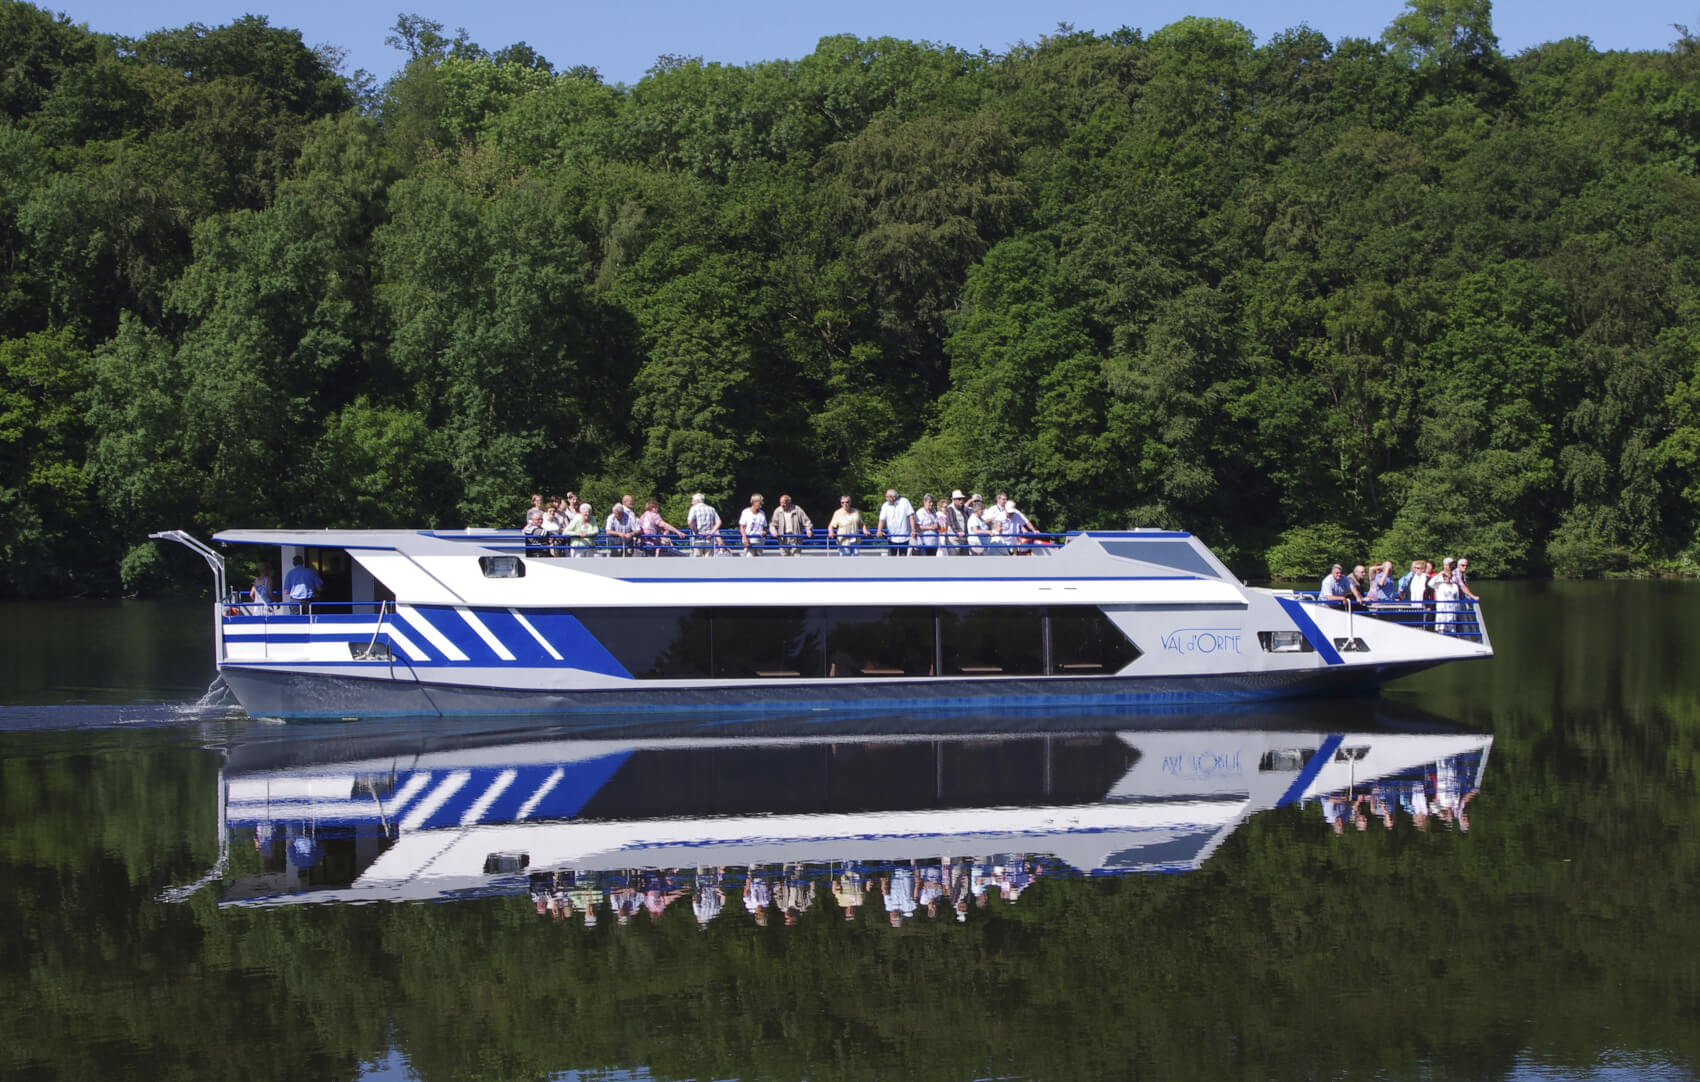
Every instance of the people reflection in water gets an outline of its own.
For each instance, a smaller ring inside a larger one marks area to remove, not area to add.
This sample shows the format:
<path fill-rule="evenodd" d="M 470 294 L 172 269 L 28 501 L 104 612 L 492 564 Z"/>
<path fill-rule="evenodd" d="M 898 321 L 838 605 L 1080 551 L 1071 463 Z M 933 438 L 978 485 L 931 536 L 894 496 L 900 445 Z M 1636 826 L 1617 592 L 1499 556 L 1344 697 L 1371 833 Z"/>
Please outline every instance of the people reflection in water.
<path fill-rule="evenodd" d="M 815 884 L 809 880 L 801 863 L 786 863 L 776 891 L 776 900 L 785 925 L 794 926 L 798 918 L 814 901 L 816 893 Z"/>
<path fill-rule="evenodd" d="M 648 870 L 643 874 L 643 904 L 653 921 L 659 921 L 666 908 L 689 892 L 679 884 L 672 869 Z"/>
<path fill-rule="evenodd" d="M 603 895 L 599 877 L 595 872 L 578 871 L 573 873 L 573 882 L 568 891 L 570 904 L 580 912 L 582 921 L 586 928 L 593 928 L 596 924 Z"/>
<path fill-rule="evenodd" d="M 768 916 L 768 908 L 772 900 L 772 896 L 766 873 L 761 871 L 759 865 L 750 865 L 747 870 L 743 893 L 744 905 L 758 926 L 766 927 Z"/>
<path fill-rule="evenodd" d="M 988 901 L 987 889 L 995 884 L 993 864 L 989 860 L 979 859 L 971 863 L 970 878 L 970 892 L 975 908 L 985 909 Z"/>
<path fill-rule="evenodd" d="M 912 861 L 907 865 L 895 865 L 888 875 L 880 878 L 880 888 L 891 927 L 901 927 L 907 919 L 913 916 L 917 908 L 915 892 L 916 880 L 916 870 Z"/>
<path fill-rule="evenodd" d="M 831 880 L 833 896 L 846 922 L 854 920 L 865 893 L 872 889 L 873 883 L 866 878 L 860 865 L 854 862 L 846 862 L 838 867 Z"/>
<path fill-rule="evenodd" d="M 632 882 L 638 873 L 629 871 L 624 873 L 612 874 L 605 877 L 607 902 L 618 925 L 628 924 L 633 916 L 643 908 L 644 902 L 643 892 Z"/>
<path fill-rule="evenodd" d="M 1436 765 L 1434 802 L 1435 814 L 1443 821 L 1457 826 L 1461 832 L 1467 832 L 1470 827 L 1466 809 L 1479 790 L 1469 785 L 1470 773 L 1462 755 L 1440 760 Z"/>
<path fill-rule="evenodd" d="M 920 907 L 925 908 L 929 916 L 937 918 L 939 903 L 945 892 L 944 861 L 938 863 L 918 866 L 918 879 L 917 902 Z"/>
<path fill-rule="evenodd" d="M 1027 858 L 1026 854 L 1009 854 L 1004 857 L 1000 879 L 1003 900 L 1009 904 L 1014 904 L 1042 870 L 1037 864 Z"/>
<path fill-rule="evenodd" d="M 965 858 L 959 858 L 949 865 L 948 887 L 949 899 L 958 922 L 965 922 L 972 892 L 971 887 L 973 863 Z"/>
<path fill-rule="evenodd" d="M 725 901 L 723 885 L 724 867 L 708 869 L 698 866 L 694 880 L 692 894 L 692 908 L 699 927 L 703 929 L 722 911 Z"/>
<path fill-rule="evenodd" d="M 1417 830 L 1426 831 L 1434 820 L 1466 832 L 1470 829 L 1468 807 L 1480 791 L 1474 783 L 1479 774 L 1481 755 L 1477 751 L 1445 758 L 1412 773 L 1376 779 L 1361 791 L 1352 788 L 1318 797 L 1323 818 L 1336 835 L 1345 833 L 1348 818 L 1357 831 L 1367 831 L 1371 817 L 1378 819 L 1386 830 L 1395 830 L 1398 811 L 1403 811 Z"/>

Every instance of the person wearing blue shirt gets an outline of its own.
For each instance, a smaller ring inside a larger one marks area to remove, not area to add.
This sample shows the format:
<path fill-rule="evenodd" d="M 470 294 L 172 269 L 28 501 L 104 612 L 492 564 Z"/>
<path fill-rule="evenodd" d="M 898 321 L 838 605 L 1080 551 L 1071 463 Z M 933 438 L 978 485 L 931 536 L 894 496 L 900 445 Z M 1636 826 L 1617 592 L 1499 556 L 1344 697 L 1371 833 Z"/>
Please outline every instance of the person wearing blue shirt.
<path fill-rule="evenodd" d="M 1328 575 L 1323 578 L 1319 588 L 1320 600 L 1327 602 L 1338 602 L 1344 607 L 1349 605 L 1352 594 L 1351 588 L 1344 578 L 1344 570 L 1341 565 L 1335 564 Z"/>
<path fill-rule="evenodd" d="M 315 569 L 305 563 L 302 555 L 296 555 L 293 559 L 293 565 L 284 578 L 284 592 L 287 598 L 299 602 L 312 600 L 323 587 L 323 581 Z"/>

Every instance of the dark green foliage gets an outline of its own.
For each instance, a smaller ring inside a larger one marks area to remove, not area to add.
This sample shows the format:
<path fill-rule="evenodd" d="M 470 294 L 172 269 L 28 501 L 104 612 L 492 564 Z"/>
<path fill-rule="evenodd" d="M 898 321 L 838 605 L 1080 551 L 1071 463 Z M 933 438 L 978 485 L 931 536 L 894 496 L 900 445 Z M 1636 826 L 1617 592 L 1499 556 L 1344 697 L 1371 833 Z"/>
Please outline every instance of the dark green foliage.
<path fill-rule="evenodd" d="M 806 507 L 829 508 L 838 492 L 1003 487 L 1047 528 L 1161 526 L 1196 529 L 1252 575 L 1291 565 L 1315 526 L 1361 547 L 1342 562 L 1469 551 L 1483 572 L 1505 574 L 1674 563 L 1700 552 L 1700 355 L 1690 330 L 1700 305 L 1700 52 L 1687 34 L 1664 53 L 1602 53 L 1574 38 L 1503 57 L 1485 0 L 1412 0 L 1378 41 L 1330 41 L 1302 25 L 1261 44 L 1233 22 L 1193 17 L 1153 31 L 1058 32 L 994 57 L 926 43 L 830 36 L 806 57 L 737 67 L 666 56 L 635 86 L 606 87 L 582 58 L 544 58 L 522 42 L 491 51 L 417 14 L 399 17 L 392 39 L 409 64 L 373 97 L 264 17 L 114 40 L 16 1 L 0 7 L 0 315 L 13 359 L 59 341 L 72 359 L 50 408 L 0 432 L 5 549 L 48 591 L 116 584 L 121 553 L 151 526 L 285 523 L 509 525 L 526 492 L 606 485 L 647 489 L 671 508 L 693 489 L 741 503 L 750 490 L 790 490 Z M 126 538 L 68 580 L 79 500 L 122 508 Z M 0 394 L 27 395 L 15 361 Z"/>

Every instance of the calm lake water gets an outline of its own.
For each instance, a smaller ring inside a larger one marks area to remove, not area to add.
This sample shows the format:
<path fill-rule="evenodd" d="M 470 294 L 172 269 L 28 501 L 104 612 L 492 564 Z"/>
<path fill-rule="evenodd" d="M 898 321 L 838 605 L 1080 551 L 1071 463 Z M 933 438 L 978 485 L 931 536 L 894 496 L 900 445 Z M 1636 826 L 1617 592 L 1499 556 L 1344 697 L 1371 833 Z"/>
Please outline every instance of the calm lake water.
<path fill-rule="evenodd" d="M 1700 583 L 1480 583 L 1497 658 L 1403 680 L 1378 699 L 1172 716 L 996 716 L 972 720 L 973 733 L 902 739 L 867 730 L 823 740 L 817 719 L 755 729 L 726 714 L 645 726 L 611 723 L 590 742 L 529 721 L 286 726 L 195 703 L 213 678 L 206 608 L 162 602 L 0 606 L 0 1078 L 654 1078 L 658 1079 L 1291 1078 L 1694 1079 L 1700 1056 Z M 1326 801 L 1293 799 L 1308 778 L 1343 779 Z"/>

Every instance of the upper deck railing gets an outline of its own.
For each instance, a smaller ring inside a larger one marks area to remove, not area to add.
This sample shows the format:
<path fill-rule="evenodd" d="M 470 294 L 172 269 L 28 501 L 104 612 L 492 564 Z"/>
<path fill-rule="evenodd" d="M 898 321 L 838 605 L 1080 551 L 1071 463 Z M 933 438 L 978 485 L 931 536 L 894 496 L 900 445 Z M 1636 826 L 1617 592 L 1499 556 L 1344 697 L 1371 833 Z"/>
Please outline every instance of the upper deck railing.
<path fill-rule="evenodd" d="M 767 556 L 834 556 L 883 555 L 899 551 L 914 555 L 1047 555 L 1075 535 L 1030 532 L 1017 535 L 973 535 L 966 538 L 937 535 L 894 542 L 889 536 L 865 534 L 854 537 L 838 537 L 821 528 L 806 534 L 778 536 L 765 535 L 759 543 L 747 543 L 737 529 L 727 528 L 711 534 L 639 534 L 627 540 L 602 531 L 581 538 L 566 534 L 528 535 L 518 530 L 426 531 L 427 535 L 440 540 L 467 541 L 493 550 L 521 553 L 535 558 L 614 557 L 726 556 L 756 554 Z M 1114 536 L 1153 536 L 1145 533 Z"/>

